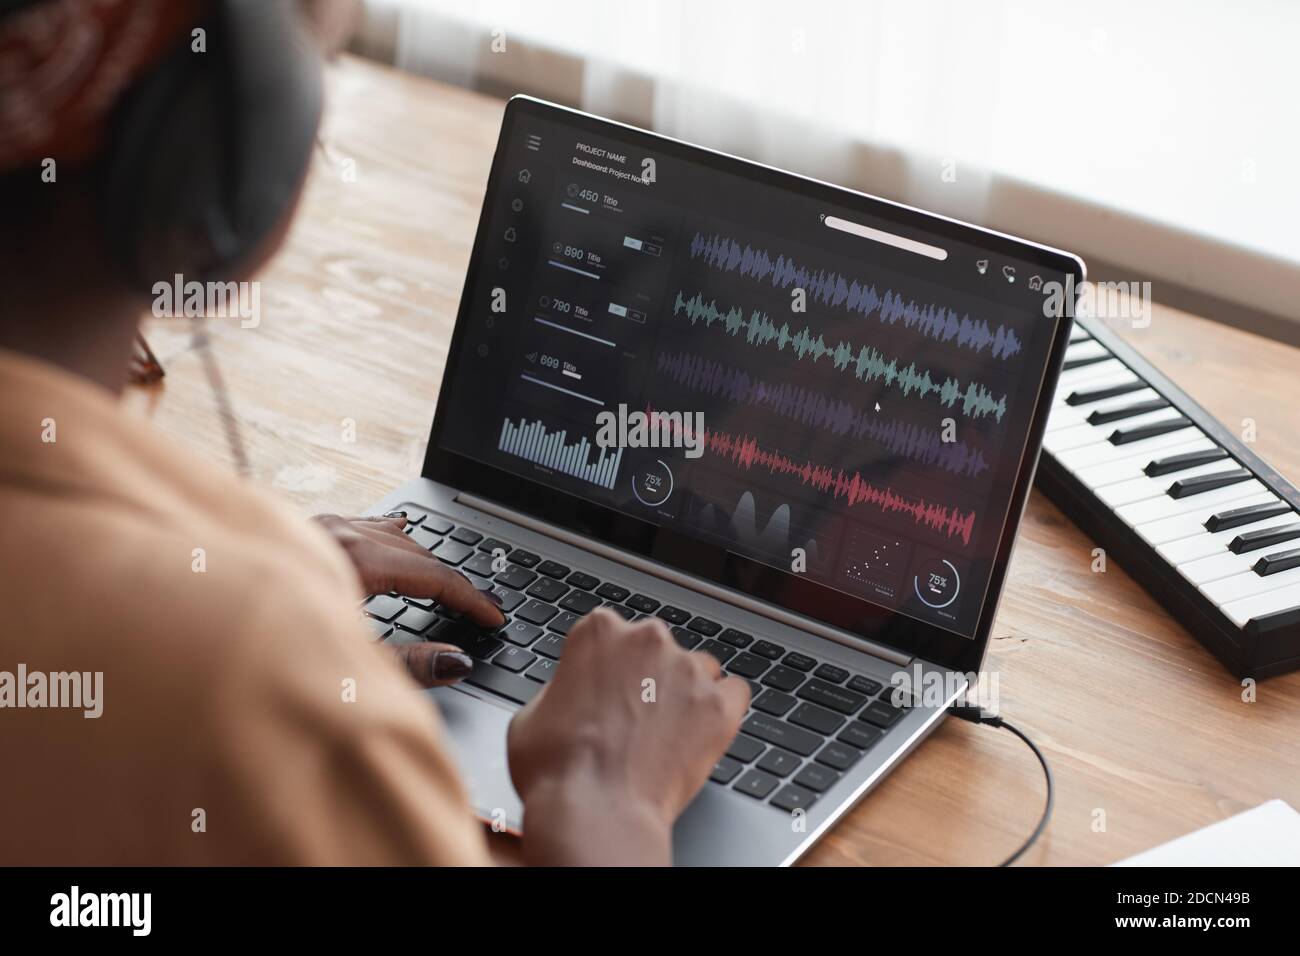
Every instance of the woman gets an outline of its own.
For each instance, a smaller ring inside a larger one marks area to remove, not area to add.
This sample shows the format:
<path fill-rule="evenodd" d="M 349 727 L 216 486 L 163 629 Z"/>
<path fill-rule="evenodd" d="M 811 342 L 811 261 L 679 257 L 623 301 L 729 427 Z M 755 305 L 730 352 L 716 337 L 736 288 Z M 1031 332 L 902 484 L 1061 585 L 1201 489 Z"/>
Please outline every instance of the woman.
<path fill-rule="evenodd" d="M 0 757 L 10 771 L 0 793 L 0 861 L 11 864 L 323 863 L 486 863 L 483 831 L 471 815 L 435 715 L 416 690 L 462 677 L 470 662 L 450 644 L 404 647 L 399 660 L 369 642 L 355 609 L 363 594 L 389 591 L 435 598 L 488 628 L 504 620 L 490 600 L 403 535 L 404 518 L 299 520 L 251 488 L 211 472 L 118 407 L 144 297 L 120 275 L 99 216 L 96 176 L 114 106 L 213 11 L 215 2 L 46 0 L 13 4 L 0 14 L 0 176 L 0 501 L 6 533 L 0 545 L 0 595 L 7 619 L 0 640 L 0 672 L 29 674 L 26 686 L 0 682 Z M 750 691 L 707 655 L 681 652 L 659 622 L 630 624 L 598 611 L 572 629 L 558 675 L 510 727 L 509 767 L 525 808 L 524 858 L 533 863 L 668 864 L 672 824 L 737 731 Z M 78 674 L 99 712 L 58 705 L 49 676 Z M 276 251 L 291 212 L 247 264 L 250 272 Z M 640 699 L 644 678 L 656 678 L 657 703 Z M 42 175 L 56 159 L 57 177 Z"/>

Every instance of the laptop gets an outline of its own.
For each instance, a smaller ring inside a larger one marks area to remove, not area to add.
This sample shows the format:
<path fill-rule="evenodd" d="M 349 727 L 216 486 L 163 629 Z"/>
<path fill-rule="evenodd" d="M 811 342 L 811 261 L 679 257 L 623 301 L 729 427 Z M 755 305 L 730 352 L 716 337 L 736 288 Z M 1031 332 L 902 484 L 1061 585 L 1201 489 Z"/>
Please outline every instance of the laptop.
<path fill-rule="evenodd" d="M 478 815 L 498 828 L 520 831 L 523 812 L 506 767 L 507 724 L 563 664 L 564 636 L 585 613 L 605 606 L 629 620 L 658 617 L 684 649 L 711 654 L 752 688 L 752 704 L 736 739 L 674 828 L 674 859 L 678 865 L 782 865 L 797 860 L 935 728 L 980 669 L 1071 329 L 1063 292 L 1081 287 L 1085 266 L 1073 255 L 527 97 L 515 96 L 505 111 L 421 474 L 377 502 L 371 513 L 406 510 L 412 539 L 502 599 L 508 623 L 487 633 L 426 600 L 378 594 L 365 607 L 379 640 L 449 640 L 476 659 L 473 674 L 458 686 L 433 690 Z"/>

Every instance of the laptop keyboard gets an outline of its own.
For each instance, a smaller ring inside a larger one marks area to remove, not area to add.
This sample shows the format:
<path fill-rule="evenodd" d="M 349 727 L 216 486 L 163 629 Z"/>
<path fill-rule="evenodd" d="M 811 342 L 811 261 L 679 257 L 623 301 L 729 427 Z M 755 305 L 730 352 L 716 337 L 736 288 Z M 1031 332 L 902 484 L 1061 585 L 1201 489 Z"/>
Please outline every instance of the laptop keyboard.
<path fill-rule="evenodd" d="M 388 594 L 371 596 L 362 607 L 378 639 L 391 644 L 436 641 L 460 646 L 476 663 L 466 682 L 517 703 L 526 705 L 554 675 L 569 631 L 582 616 L 603 605 L 630 621 L 653 616 L 665 622 L 675 640 L 686 650 L 712 654 L 728 672 L 748 681 L 753 697 L 739 733 L 710 776 L 713 783 L 788 811 L 808 808 L 870 749 L 906 711 L 892 703 L 891 686 L 743 631 L 495 538 L 414 505 L 404 504 L 410 537 L 478 586 L 499 596 L 506 623 L 494 631 L 484 630 L 429 599 Z"/>

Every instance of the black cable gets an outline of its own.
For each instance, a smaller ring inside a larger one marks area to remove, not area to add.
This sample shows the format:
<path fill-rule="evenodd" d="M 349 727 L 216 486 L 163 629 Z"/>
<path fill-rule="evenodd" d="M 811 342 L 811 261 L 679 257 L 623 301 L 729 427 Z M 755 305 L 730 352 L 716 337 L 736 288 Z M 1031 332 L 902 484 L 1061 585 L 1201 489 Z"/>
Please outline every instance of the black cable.
<path fill-rule="evenodd" d="M 1036 756 L 1044 771 L 1046 783 L 1046 800 L 1043 813 L 1037 825 L 1026 841 L 1009 857 L 998 866 L 1005 867 L 1012 865 L 1034 844 L 1041 835 L 1050 819 L 1054 804 L 1054 780 L 1046 758 L 1039 748 L 1025 733 L 996 715 L 990 714 L 978 707 L 969 705 L 953 705 L 948 709 L 952 715 L 975 724 L 983 724 L 1007 730 L 1022 740 Z"/>

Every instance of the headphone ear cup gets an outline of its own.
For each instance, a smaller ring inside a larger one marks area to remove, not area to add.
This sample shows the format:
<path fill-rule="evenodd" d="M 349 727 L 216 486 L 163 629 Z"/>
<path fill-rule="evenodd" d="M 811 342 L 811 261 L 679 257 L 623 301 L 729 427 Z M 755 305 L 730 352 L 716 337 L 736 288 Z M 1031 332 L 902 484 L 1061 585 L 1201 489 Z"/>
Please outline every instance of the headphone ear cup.
<path fill-rule="evenodd" d="M 186 280 L 219 281 L 235 278 L 291 210 L 309 166 L 322 106 L 320 64 L 316 53 L 299 31 L 292 6 L 285 0 L 224 0 L 206 24 L 204 50 L 193 50 L 189 39 L 140 81 L 121 106 L 102 168 L 102 216 L 107 242 L 129 283 L 143 291 L 181 274 Z"/>

